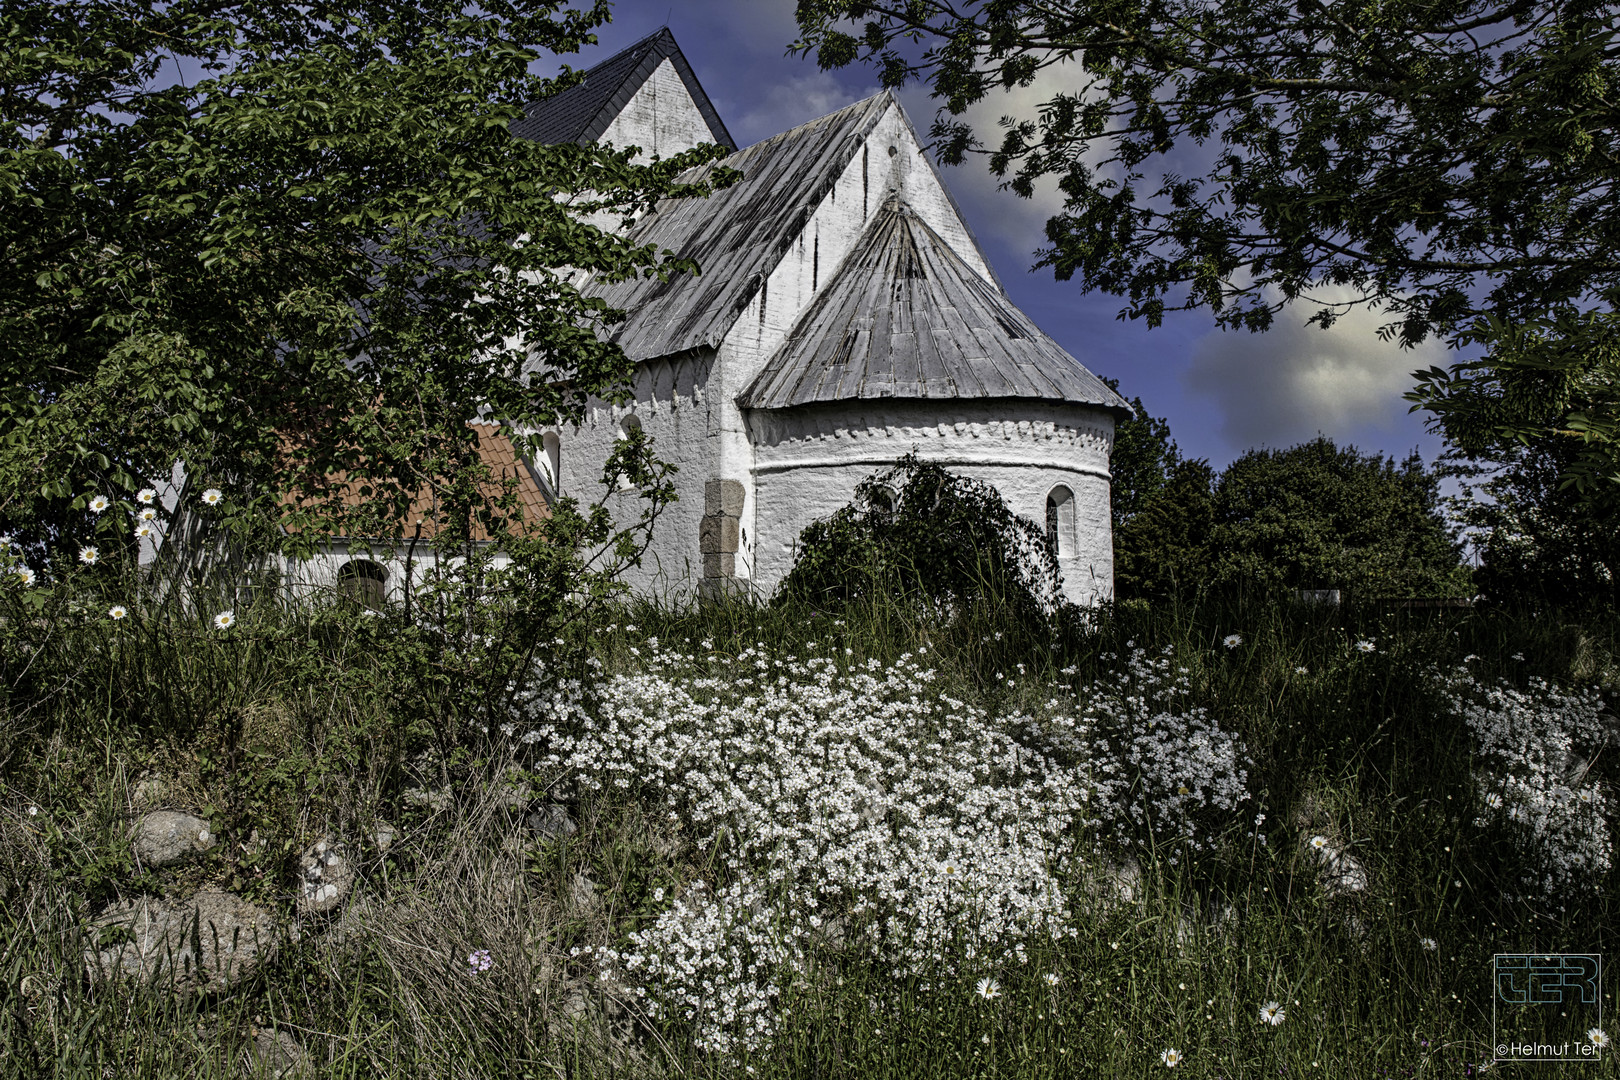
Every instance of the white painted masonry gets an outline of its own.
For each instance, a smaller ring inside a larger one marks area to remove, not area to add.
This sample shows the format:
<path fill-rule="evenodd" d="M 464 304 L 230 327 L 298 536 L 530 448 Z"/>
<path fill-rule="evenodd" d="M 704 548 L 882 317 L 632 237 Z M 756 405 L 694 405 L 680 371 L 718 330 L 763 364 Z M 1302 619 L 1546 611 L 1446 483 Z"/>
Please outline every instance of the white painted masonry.
<path fill-rule="evenodd" d="M 623 523 L 641 512 L 634 493 L 611 490 L 601 482 L 601 467 L 626 422 L 639 423 L 659 457 L 675 467 L 680 500 L 657 521 L 643 566 L 628 579 L 635 590 L 679 599 L 696 591 L 706 572 L 699 544 L 707 483 L 721 479 L 741 484 L 742 504 L 724 573 L 757 595 L 769 595 L 791 566 L 803 528 L 849 503 L 858 482 L 912 453 L 994 486 L 1019 515 L 1044 524 L 1050 495 L 1056 498 L 1061 569 L 1067 599 L 1087 605 L 1112 597 L 1112 565 L 1108 466 L 1119 402 L 1110 395 L 1093 404 L 1034 398 L 853 398 L 790 408 L 744 409 L 737 400 L 786 340 L 892 194 L 896 196 L 975 272 L 1001 290 L 897 100 L 886 94 L 850 109 L 876 109 L 876 117 L 830 151 L 845 162 L 832 183 L 813 198 L 808 190 L 788 194 L 805 202 L 794 229 L 719 339 L 672 355 L 634 356 L 639 362 L 632 400 L 618 405 L 593 400 L 583 428 L 559 431 L 555 490 L 586 503 L 605 502 Z M 606 128 L 602 140 L 665 156 L 713 139 L 703 114 L 667 58 Z M 548 460 L 536 463 L 542 475 L 553 472 Z"/>

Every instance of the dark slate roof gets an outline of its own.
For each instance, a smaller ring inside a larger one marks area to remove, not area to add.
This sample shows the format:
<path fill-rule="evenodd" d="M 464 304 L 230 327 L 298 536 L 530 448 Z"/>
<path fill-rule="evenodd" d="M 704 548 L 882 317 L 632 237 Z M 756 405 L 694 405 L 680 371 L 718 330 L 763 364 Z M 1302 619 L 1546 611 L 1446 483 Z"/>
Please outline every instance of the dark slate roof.
<path fill-rule="evenodd" d="M 837 273 L 803 315 L 761 373 L 736 399 L 743 407 L 771 409 L 855 399 L 955 399 L 1036 398 L 1128 410 L 1128 404 L 1019 311 L 999 289 L 979 275 L 904 203 L 892 195 L 870 224 Z"/>
<path fill-rule="evenodd" d="M 525 117 L 513 124 L 512 133 L 547 144 L 588 143 L 599 138 L 632 97 L 664 59 L 669 58 L 706 121 L 714 142 L 733 149 L 736 145 L 666 26 L 589 70 L 581 82 L 561 92 L 524 105 Z"/>
<path fill-rule="evenodd" d="M 684 272 L 664 281 L 641 279 L 593 286 L 588 291 L 629 314 L 614 338 L 632 359 L 639 361 L 703 346 L 717 346 L 803 229 L 812 212 L 826 196 L 893 99 L 887 91 L 756 144 L 723 160 L 720 164 L 743 172 L 745 179 L 704 199 L 667 200 L 634 227 L 629 238 L 636 245 L 650 245 L 696 260 L 703 273 L 695 279 Z M 685 180 L 699 180 L 716 166 L 707 166 L 684 175 Z"/>

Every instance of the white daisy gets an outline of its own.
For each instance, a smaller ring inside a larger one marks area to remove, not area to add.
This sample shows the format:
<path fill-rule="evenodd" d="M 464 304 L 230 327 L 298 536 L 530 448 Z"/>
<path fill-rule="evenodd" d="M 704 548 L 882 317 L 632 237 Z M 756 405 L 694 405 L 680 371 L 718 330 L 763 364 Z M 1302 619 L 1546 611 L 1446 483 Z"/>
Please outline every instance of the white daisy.
<path fill-rule="evenodd" d="M 155 489 L 148 487 L 140 490 L 136 496 L 137 501 L 143 504 L 150 504 L 154 502 L 157 494 Z"/>
<path fill-rule="evenodd" d="M 14 572 L 21 580 L 23 587 L 29 587 L 34 584 L 36 576 L 34 571 L 30 568 L 26 566 L 20 566 L 15 568 Z"/>
<path fill-rule="evenodd" d="M 93 512 L 98 514 L 106 510 L 110 503 L 106 497 L 98 495 L 92 498 L 89 503 L 89 509 Z"/>
<path fill-rule="evenodd" d="M 157 512 L 154 508 L 146 507 L 139 511 L 135 518 L 142 522 L 149 522 L 154 520 L 157 516 Z"/>
<path fill-rule="evenodd" d="M 1609 1044 L 1609 1038 L 1605 1032 L 1599 1028 L 1592 1028 L 1585 1033 L 1591 1044 L 1600 1048 L 1605 1047 Z"/>
<path fill-rule="evenodd" d="M 211 506 L 219 504 L 223 499 L 223 494 L 219 489 L 211 488 L 203 492 L 202 499 L 206 504 Z"/>
<path fill-rule="evenodd" d="M 236 621 L 233 611 L 225 611 L 218 614 L 213 618 L 212 623 L 215 628 L 221 630 L 229 629 Z"/>
<path fill-rule="evenodd" d="M 1371 653 L 1375 651 L 1376 647 L 1374 642 L 1370 640 L 1360 640 L 1355 643 L 1354 648 L 1358 651 L 1364 653 Z"/>
<path fill-rule="evenodd" d="M 109 618 L 115 621 L 119 621 L 125 619 L 128 614 L 127 608 L 121 605 L 113 605 L 108 612 Z"/>
<path fill-rule="evenodd" d="M 1167 1067 L 1175 1067 L 1180 1064 L 1182 1057 L 1181 1053 L 1175 1048 L 1168 1048 L 1161 1053 L 1161 1061 Z"/>
<path fill-rule="evenodd" d="M 1320 851 L 1326 848 L 1328 841 L 1323 835 L 1315 835 L 1309 841 L 1309 845 L 1315 850 Z"/>
<path fill-rule="evenodd" d="M 1222 644 L 1229 649 L 1233 649 L 1241 645 L 1243 640 L 1240 634 L 1233 633 L 1224 638 Z"/>
<path fill-rule="evenodd" d="M 978 981 L 975 991 L 980 997 L 986 1000 L 993 1000 L 1001 995 L 1001 990 L 997 981 L 988 977 L 983 977 Z"/>
<path fill-rule="evenodd" d="M 1497 809 L 1501 808 L 1504 802 L 1503 797 L 1498 793 L 1487 793 L 1485 801 L 1487 806 L 1493 809 Z"/>
<path fill-rule="evenodd" d="M 1433 952 L 1438 950 L 1438 944 L 1436 940 L 1431 937 L 1421 937 L 1419 944 L 1425 951 Z"/>
<path fill-rule="evenodd" d="M 145 539 L 154 535 L 155 531 L 151 525 L 147 524 L 141 524 L 134 529 L 134 536 L 138 539 Z"/>
<path fill-rule="evenodd" d="M 1058 974 L 1051 972 L 1043 974 L 1043 979 L 1049 987 L 1056 987 L 1061 982 L 1061 978 Z"/>
<path fill-rule="evenodd" d="M 80 562 L 86 565 L 94 565 L 100 556 L 97 547 L 87 545 L 80 548 L 78 557 Z"/>
<path fill-rule="evenodd" d="M 1270 1001 L 1261 1006 L 1259 1013 L 1259 1017 L 1262 1022 L 1275 1027 L 1283 1023 L 1286 1017 L 1285 1011 L 1280 1003 L 1275 1001 Z"/>
<path fill-rule="evenodd" d="M 1294 673 L 1301 676 L 1308 675 L 1308 668 L 1305 666 L 1296 666 L 1294 669 Z"/>

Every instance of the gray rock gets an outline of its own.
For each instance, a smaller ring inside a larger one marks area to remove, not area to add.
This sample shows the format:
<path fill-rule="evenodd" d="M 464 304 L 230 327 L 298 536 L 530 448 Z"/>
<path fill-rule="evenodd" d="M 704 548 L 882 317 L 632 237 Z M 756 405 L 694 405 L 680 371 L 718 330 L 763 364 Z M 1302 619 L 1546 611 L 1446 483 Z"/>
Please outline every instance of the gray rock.
<path fill-rule="evenodd" d="M 136 783 L 131 793 L 131 802 L 136 810 L 152 809 L 160 805 L 167 795 L 169 785 L 162 777 L 145 775 Z"/>
<path fill-rule="evenodd" d="M 372 835 L 373 845 L 378 852 L 386 853 L 398 839 L 399 835 L 398 830 L 390 824 L 384 821 L 378 821 Z"/>
<path fill-rule="evenodd" d="M 183 901 L 167 902 L 148 896 L 112 905 L 91 923 L 98 940 L 120 939 L 85 956 L 90 978 L 105 981 L 125 976 L 179 992 L 209 993 L 227 990 L 248 977 L 275 952 L 281 933 L 269 914 L 232 894 L 210 887 Z"/>
<path fill-rule="evenodd" d="M 148 867 L 162 867 L 176 863 L 191 854 L 208 850 L 217 843 L 206 820 L 189 814 L 173 811 L 154 811 L 139 818 L 132 831 L 134 852 L 139 860 Z"/>
<path fill-rule="evenodd" d="M 433 790 L 422 788 L 410 788 L 403 792 L 403 800 L 411 805 L 425 808 L 440 813 L 447 811 L 452 806 L 452 799 L 448 788 Z"/>
<path fill-rule="evenodd" d="M 308 1057 L 303 1048 L 291 1034 L 262 1027 L 254 1033 L 249 1051 L 251 1071 L 256 1075 L 269 1077 L 278 1080 L 296 1075 L 305 1069 L 308 1064 Z"/>
<path fill-rule="evenodd" d="M 581 914 L 587 915 L 596 912 L 601 906 L 602 902 L 597 892 L 597 885 L 584 874 L 577 874 L 571 883 L 570 894 L 575 909 Z"/>
<path fill-rule="evenodd" d="M 564 806 L 553 802 L 529 813 L 525 819 L 525 825 L 544 843 L 573 837 L 578 831 L 577 826 Z"/>
<path fill-rule="evenodd" d="M 1319 848 L 1307 843 L 1307 850 L 1313 853 L 1318 865 L 1320 882 L 1324 892 L 1330 898 L 1336 899 L 1355 897 L 1365 893 L 1370 884 L 1367 872 L 1360 862 L 1347 852 L 1339 849 L 1329 841 Z"/>
<path fill-rule="evenodd" d="M 355 880 L 355 870 L 344 845 L 335 842 L 329 837 L 321 840 L 305 851 L 299 860 L 299 876 L 296 906 L 300 914 L 324 914 L 340 908 L 352 891 Z"/>

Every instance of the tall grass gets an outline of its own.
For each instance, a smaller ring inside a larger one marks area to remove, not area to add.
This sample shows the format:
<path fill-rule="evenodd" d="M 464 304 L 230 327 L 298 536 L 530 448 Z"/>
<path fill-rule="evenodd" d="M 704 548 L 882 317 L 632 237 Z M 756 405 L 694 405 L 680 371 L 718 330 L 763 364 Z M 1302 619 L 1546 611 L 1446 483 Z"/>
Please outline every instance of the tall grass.
<path fill-rule="evenodd" d="M 593 956 L 624 946 L 694 880 L 724 881 L 720 858 L 636 789 L 594 789 L 473 717 L 450 739 L 413 694 L 400 613 L 371 618 L 333 605 L 247 608 L 228 634 L 173 606 L 138 609 L 117 625 L 81 605 L 10 614 L 3 636 L 5 731 L 0 763 L 0 1077 L 249 1076 L 269 1031 L 293 1036 L 314 1076 L 1111 1076 L 1160 1072 L 1168 1048 L 1185 1056 L 1178 1071 L 1209 1077 L 1468 1075 L 1490 1059 L 1491 954 L 1515 951 L 1604 951 L 1615 927 L 1613 876 L 1559 904 L 1518 898 L 1516 852 L 1498 831 L 1479 827 L 1470 733 L 1445 710 L 1430 671 L 1471 661 L 1481 682 L 1541 675 L 1564 684 L 1620 685 L 1616 626 L 1566 621 L 1556 613 L 1422 612 L 1198 601 L 1162 610 L 1121 604 L 1059 634 L 987 602 L 952 614 L 876 598 L 833 613 L 808 606 L 627 604 L 572 632 L 599 679 L 646 670 L 659 648 L 690 652 L 706 675 L 727 677 L 744 651 L 892 666 L 926 648 L 937 691 L 1001 715 L 1039 711 L 1054 690 L 1116 680 L 1132 651 L 1173 654 L 1199 704 L 1247 747 L 1253 804 L 1225 823 L 1215 854 L 1172 864 L 1162 851 L 1110 849 L 1073 880 L 1075 936 L 1031 941 L 1023 959 L 996 968 L 900 972 L 796 925 L 778 928 L 805 948 L 810 962 L 783 999 L 776 1037 L 731 1059 L 697 1050 L 689 1023 L 654 1016 L 632 988 L 602 982 Z M 341 916 L 304 920 L 267 970 L 231 994 L 204 998 L 84 977 L 94 914 L 115 898 L 223 885 L 293 921 L 289 874 L 302 846 L 327 833 L 348 837 L 361 861 L 361 885 Z M 212 853 L 173 871 L 138 870 L 126 835 L 132 815 L 151 802 L 205 812 L 222 841 Z M 1359 896 L 1333 896 L 1306 844 L 1324 834 L 1359 861 L 1369 885 Z M 563 803 L 579 831 L 545 843 L 524 826 L 525 813 Z M 400 835 L 385 853 L 370 838 L 385 819 Z M 1280 1026 L 1260 1023 L 1258 1008 L 1275 1000 L 1286 1014 Z M 467 962 L 478 949 L 490 953 L 487 972 Z M 1134 854 L 1139 878 L 1116 871 Z"/>

